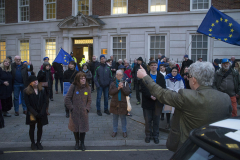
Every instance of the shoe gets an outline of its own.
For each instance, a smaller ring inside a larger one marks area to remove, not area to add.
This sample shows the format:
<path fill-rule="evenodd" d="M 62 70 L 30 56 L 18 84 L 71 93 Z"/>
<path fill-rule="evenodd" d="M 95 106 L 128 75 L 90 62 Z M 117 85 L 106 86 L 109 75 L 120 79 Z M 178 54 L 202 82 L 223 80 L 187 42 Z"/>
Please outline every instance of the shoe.
<path fill-rule="evenodd" d="M 113 132 L 111 136 L 114 137 L 116 137 L 117 133 L 118 132 Z"/>
<path fill-rule="evenodd" d="M 83 151 L 87 150 L 86 149 L 86 148 L 83 142 L 81 142 L 80 150 L 81 149 Z"/>
<path fill-rule="evenodd" d="M 98 110 L 97 113 L 98 116 L 102 116 L 102 114 L 100 110 Z"/>
<path fill-rule="evenodd" d="M 155 144 L 159 144 L 159 139 L 158 138 L 154 138 L 154 142 Z"/>
<path fill-rule="evenodd" d="M 141 104 L 140 103 L 139 100 L 136 104 L 137 105 Z"/>
<path fill-rule="evenodd" d="M 150 138 L 148 137 L 146 137 L 145 140 L 146 143 L 150 143 Z"/>
<path fill-rule="evenodd" d="M 23 111 L 23 115 L 24 113 L 26 116 L 27 112 L 28 111 Z"/>
<path fill-rule="evenodd" d="M 104 114 L 105 112 L 107 115 L 111 115 L 110 114 L 109 110 L 104 110 Z"/>
<path fill-rule="evenodd" d="M 37 150 L 37 147 L 35 143 L 32 143 L 31 146 L 32 151 L 33 150 Z"/>
<path fill-rule="evenodd" d="M 170 124 L 167 124 L 165 128 L 166 129 L 170 129 Z"/>
<path fill-rule="evenodd" d="M 127 132 L 123 132 L 123 137 L 126 138 L 127 138 Z"/>
<path fill-rule="evenodd" d="M 37 144 L 36 142 L 36 145 L 38 149 L 39 150 L 43 150 L 43 147 L 39 141 Z"/>
<path fill-rule="evenodd" d="M 108 99 L 109 101 L 111 98 L 111 96 L 109 96 Z"/>
<path fill-rule="evenodd" d="M 69 118 L 69 113 L 70 112 L 66 113 L 66 118 Z"/>
<path fill-rule="evenodd" d="M 55 94 L 58 94 L 58 91 L 56 91 Z"/>
<path fill-rule="evenodd" d="M 7 112 L 3 112 L 3 116 L 8 117 L 12 117 L 10 116 L 12 115 Z"/>
<path fill-rule="evenodd" d="M 19 116 L 19 112 L 15 112 L 15 116 Z"/>
<path fill-rule="evenodd" d="M 54 101 L 53 98 L 50 98 L 51 101 Z"/>
<path fill-rule="evenodd" d="M 76 142 L 75 146 L 75 150 L 79 150 L 80 149 L 79 144 L 79 142 Z"/>

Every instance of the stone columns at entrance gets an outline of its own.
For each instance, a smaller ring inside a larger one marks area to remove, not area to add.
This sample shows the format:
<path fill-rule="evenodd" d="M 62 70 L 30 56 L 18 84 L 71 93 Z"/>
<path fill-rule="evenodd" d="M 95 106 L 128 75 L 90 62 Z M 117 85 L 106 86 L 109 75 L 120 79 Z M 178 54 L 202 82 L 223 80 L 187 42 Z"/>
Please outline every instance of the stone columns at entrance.
<path fill-rule="evenodd" d="M 95 56 L 99 57 L 101 53 L 98 52 L 100 52 L 99 47 L 99 40 L 98 36 L 94 36 L 96 37 L 93 37 L 93 55 L 97 55 Z M 99 59 L 99 58 L 98 57 L 98 59 Z"/>

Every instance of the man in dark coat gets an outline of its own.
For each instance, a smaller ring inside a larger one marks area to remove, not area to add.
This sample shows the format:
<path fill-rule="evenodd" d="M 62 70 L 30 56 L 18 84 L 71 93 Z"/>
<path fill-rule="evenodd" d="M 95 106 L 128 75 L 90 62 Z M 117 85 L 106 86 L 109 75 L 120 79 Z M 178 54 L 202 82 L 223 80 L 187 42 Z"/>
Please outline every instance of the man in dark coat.
<path fill-rule="evenodd" d="M 162 111 L 163 105 L 163 104 L 158 101 L 149 91 L 147 87 L 141 81 L 142 93 L 142 103 L 143 113 L 145 121 L 145 133 L 146 137 L 145 140 L 146 143 L 150 143 L 150 138 L 152 137 L 154 141 L 155 145 L 159 143 L 159 138 L 158 140 L 159 134 L 159 127 L 160 115 Z M 149 70 L 148 74 L 155 82 L 157 84 L 163 88 L 166 88 L 166 83 L 163 75 L 159 72 L 157 72 L 157 68 L 158 66 L 157 61 L 154 60 L 149 62 L 150 68 L 150 72 Z"/>
<path fill-rule="evenodd" d="M 55 90 L 57 95 L 58 93 L 58 80 L 60 80 L 61 92 L 62 94 L 63 92 L 63 68 L 62 64 L 55 62 L 53 62 L 53 67 L 55 71 L 54 77 L 55 79 Z"/>
<path fill-rule="evenodd" d="M 141 100 L 140 99 L 139 87 L 140 85 L 140 80 L 141 79 L 137 78 L 137 72 L 139 68 L 140 70 L 140 66 L 141 64 L 143 68 L 147 71 L 147 68 L 145 64 L 143 64 L 143 60 L 142 57 L 139 57 L 137 60 L 137 65 L 134 66 L 132 73 L 134 74 L 131 74 L 135 76 L 133 76 L 134 78 L 134 82 L 136 85 L 135 84 L 136 89 L 136 93 L 137 103 L 135 104 L 139 105 Z"/>
<path fill-rule="evenodd" d="M 188 58 L 188 55 L 184 55 L 184 61 L 182 62 L 181 71 L 180 69 L 180 74 L 183 74 L 185 66 L 186 67 L 188 67 L 194 62 Z"/>
<path fill-rule="evenodd" d="M 21 57 L 19 56 L 15 56 L 14 60 L 15 62 L 11 64 L 12 71 L 11 71 L 13 79 L 13 84 L 14 96 L 14 100 L 15 116 L 19 116 L 19 96 L 21 91 L 21 98 L 23 110 L 23 113 L 26 114 L 27 112 L 27 108 L 24 100 L 23 91 L 28 85 L 28 72 L 27 65 L 22 63 L 21 61 Z"/>
<path fill-rule="evenodd" d="M 219 64 L 220 64 L 220 60 L 218 59 L 214 59 L 213 65 L 215 69 L 215 72 L 220 69 Z"/>
<path fill-rule="evenodd" d="M 110 56 L 111 61 L 112 59 L 112 64 L 111 69 L 113 77 L 115 77 L 117 68 L 116 67 L 116 61 L 115 61 L 113 56 Z"/>
<path fill-rule="evenodd" d="M 96 56 L 94 55 L 93 54 L 92 61 L 89 65 L 90 70 L 92 74 L 92 93 L 94 90 L 94 79 L 95 69 L 101 64 L 96 60 Z"/>

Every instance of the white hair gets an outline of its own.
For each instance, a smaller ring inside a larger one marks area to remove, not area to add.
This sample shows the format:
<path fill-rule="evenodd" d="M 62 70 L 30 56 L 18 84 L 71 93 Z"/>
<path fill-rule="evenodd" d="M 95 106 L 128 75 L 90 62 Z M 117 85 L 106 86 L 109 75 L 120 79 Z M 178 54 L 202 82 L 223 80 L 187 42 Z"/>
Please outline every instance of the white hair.
<path fill-rule="evenodd" d="M 118 62 L 120 61 L 124 61 L 121 59 L 119 59 Z"/>
<path fill-rule="evenodd" d="M 120 71 L 123 76 L 123 71 L 119 69 L 119 70 L 116 71 L 116 73 L 117 75 Z"/>
<path fill-rule="evenodd" d="M 175 66 L 176 64 L 176 62 L 172 60 L 172 61 L 169 62 L 169 66 L 172 67 L 170 66 Z"/>
<path fill-rule="evenodd" d="M 213 63 L 207 62 L 198 62 L 198 61 L 190 65 L 189 69 L 189 73 L 192 77 L 196 78 L 197 81 L 200 86 L 212 86 L 214 78 L 215 70 L 212 64 Z"/>

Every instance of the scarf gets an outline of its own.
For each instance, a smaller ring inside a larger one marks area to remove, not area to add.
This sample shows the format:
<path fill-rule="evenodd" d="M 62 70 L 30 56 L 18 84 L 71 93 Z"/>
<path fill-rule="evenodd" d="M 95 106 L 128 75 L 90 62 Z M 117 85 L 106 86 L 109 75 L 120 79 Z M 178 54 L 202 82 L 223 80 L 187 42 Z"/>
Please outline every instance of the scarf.
<path fill-rule="evenodd" d="M 170 79 L 170 81 L 176 83 L 174 82 L 182 80 L 182 76 L 181 78 L 180 74 L 177 74 L 174 78 L 171 73 L 169 74 L 167 74 L 165 78 L 166 79 Z"/>
<path fill-rule="evenodd" d="M 88 68 L 87 70 L 81 70 L 86 73 L 88 72 Z"/>
<path fill-rule="evenodd" d="M 118 93 L 118 101 L 121 101 L 121 90 L 119 90 Z M 116 85 L 117 89 L 120 82 L 117 78 L 116 80 Z"/>

